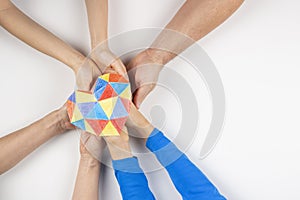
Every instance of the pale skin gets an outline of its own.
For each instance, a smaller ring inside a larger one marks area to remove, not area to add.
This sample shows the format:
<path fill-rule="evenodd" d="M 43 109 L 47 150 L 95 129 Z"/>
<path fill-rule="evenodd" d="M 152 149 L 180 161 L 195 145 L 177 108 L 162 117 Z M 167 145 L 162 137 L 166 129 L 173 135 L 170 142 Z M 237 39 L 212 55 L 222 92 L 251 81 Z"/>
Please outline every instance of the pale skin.
<path fill-rule="evenodd" d="M 229 17 L 240 7 L 244 0 L 187 0 L 173 18 L 166 26 L 159 36 L 155 40 L 151 47 L 141 52 L 134 58 L 132 60 L 127 67 L 127 70 L 134 70 L 134 80 L 137 88 L 134 94 L 133 101 L 138 108 L 149 93 L 153 90 L 158 79 L 159 74 L 163 66 L 191 45 L 205 36 L 225 21 Z M 147 68 L 153 68 L 150 70 Z"/>
<path fill-rule="evenodd" d="M 47 115 L 43 118 L 28 126 L 24 128 L 19 130 L 0 138 L 0 144 L 1 148 L 0 155 L 0 174 L 2 174 L 10 169 L 48 140 L 60 134 L 65 132 L 70 129 L 75 129 L 69 122 L 65 106 L 60 109 L 53 112 Z"/>

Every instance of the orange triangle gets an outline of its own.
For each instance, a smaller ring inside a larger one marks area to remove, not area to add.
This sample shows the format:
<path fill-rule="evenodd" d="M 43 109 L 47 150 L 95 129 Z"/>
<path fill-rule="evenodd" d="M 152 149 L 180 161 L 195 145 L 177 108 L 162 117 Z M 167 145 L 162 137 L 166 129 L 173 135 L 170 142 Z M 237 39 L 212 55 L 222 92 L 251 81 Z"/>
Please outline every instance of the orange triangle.
<path fill-rule="evenodd" d="M 119 81 L 122 77 L 122 76 L 118 74 L 110 74 L 109 81 L 110 82 L 121 82 Z"/>
<path fill-rule="evenodd" d="M 74 104 L 72 101 L 68 100 L 67 103 L 67 110 L 70 121 L 71 119 L 72 118 L 75 105 Z"/>
<path fill-rule="evenodd" d="M 98 100 L 102 100 L 113 97 L 118 96 L 117 94 L 111 86 L 112 85 L 108 84 L 107 85 L 103 93 L 102 94 L 100 99 Z"/>
<path fill-rule="evenodd" d="M 86 119 L 86 123 L 87 121 L 88 123 L 94 131 L 95 131 L 96 135 L 100 135 L 105 126 L 107 125 L 108 121 L 106 120 L 96 120 Z"/>

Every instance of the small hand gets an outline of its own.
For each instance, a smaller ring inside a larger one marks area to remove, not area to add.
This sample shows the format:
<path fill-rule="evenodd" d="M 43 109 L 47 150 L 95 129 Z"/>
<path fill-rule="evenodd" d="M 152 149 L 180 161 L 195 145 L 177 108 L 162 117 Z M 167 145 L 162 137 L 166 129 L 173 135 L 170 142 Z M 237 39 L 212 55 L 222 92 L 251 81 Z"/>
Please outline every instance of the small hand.
<path fill-rule="evenodd" d="M 91 134 L 87 132 L 82 131 L 81 135 L 80 144 L 80 152 L 81 158 L 94 158 L 98 160 L 99 161 L 101 161 L 102 153 L 106 145 L 102 137 L 96 136 Z"/>
<path fill-rule="evenodd" d="M 132 102 L 131 105 L 131 107 L 128 119 L 127 118 L 126 125 L 127 127 L 135 130 L 135 132 L 133 132 L 129 135 L 138 138 L 142 138 L 146 140 L 148 140 L 147 139 L 153 130 L 154 128 L 153 126 L 143 115 L 135 106 Z"/>
<path fill-rule="evenodd" d="M 128 132 L 126 127 L 124 127 L 120 134 L 120 136 L 108 136 L 104 137 L 104 141 L 105 140 L 112 158 L 114 160 L 118 160 L 128 158 L 133 156 L 130 149 Z"/>

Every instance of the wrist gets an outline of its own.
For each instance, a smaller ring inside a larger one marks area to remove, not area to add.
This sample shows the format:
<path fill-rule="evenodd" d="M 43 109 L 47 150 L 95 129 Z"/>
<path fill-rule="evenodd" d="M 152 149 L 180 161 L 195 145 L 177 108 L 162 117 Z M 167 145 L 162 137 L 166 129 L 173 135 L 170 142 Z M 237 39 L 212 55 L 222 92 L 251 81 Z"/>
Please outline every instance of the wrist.
<path fill-rule="evenodd" d="M 153 130 L 154 128 L 152 124 L 144 117 L 140 111 L 138 111 L 136 107 L 132 104 L 131 105 L 131 109 L 129 115 L 129 117 L 126 123 L 126 126 L 129 128 L 134 129 L 137 133 L 137 135 L 130 135 L 136 137 L 143 138 L 147 139 Z"/>
<path fill-rule="evenodd" d="M 69 59 L 70 66 L 74 72 L 76 75 L 78 71 L 82 66 L 83 66 L 86 61 L 87 63 L 87 58 L 81 54 L 74 53 L 74 55 L 72 55 Z"/>
<path fill-rule="evenodd" d="M 143 53 L 150 58 L 151 61 L 153 61 L 153 63 L 158 63 L 156 64 L 164 65 L 174 58 L 175 56 L 176 58 L 176 54 L 173 53 L 169 51 L 155 48 L 149 48 L 145 50 L 144 51 Z"/>
<path fill-rule="evenodd" d="M 74 127 L 70 124 L 69 119 L 67 113 L 66 107 L 64 105 L 61 109 L 54 111 L 46 116 L 43 120 L 43 123 L 44 127 L 47 131 L 48 132 L 54 135 L 57 135 L 65 132 L 69 129 L 73 128 Z"/>
<path fill-rule="evenodd" d="M 49 114 L 45 117 L 43 118 L 42 123 L 43 128 L 45 132 L 54 136 L 54 135 L 58 135 L 66 131 L 66 129 L 64 123 L 64 119 L 62 119 L 61 115 L 59 110 L 56 110 Z"/>
<path fill-rule="evenodd" d="M 80 161 L 80 165 L 84 166 L 89 168 L 100 167 L 100 162 L 96 159 L 89 155 L 85 154 L 81 154 Z"/>
<path fill-rule="evenodd" d="M 112 158 L 112 160 L 119 160 L 132 157 L 134 156 L 132 155 L 129 143 L 125 141 L 112 141 L 108 138 L 106 139 L 107 143 L 108 149 Z"/>

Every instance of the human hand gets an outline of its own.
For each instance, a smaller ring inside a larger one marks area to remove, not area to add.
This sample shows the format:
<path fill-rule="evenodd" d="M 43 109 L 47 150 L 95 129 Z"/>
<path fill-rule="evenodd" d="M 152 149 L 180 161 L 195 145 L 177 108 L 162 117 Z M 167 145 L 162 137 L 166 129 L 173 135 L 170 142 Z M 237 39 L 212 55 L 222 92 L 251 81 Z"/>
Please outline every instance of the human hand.
<path fill-rule="evenodd" d="M 82 131 L 81 135 L 81 139 L 80 148 L 81 157 L 85 157 L 88 158 L 93 157 L 100 161 L 101 159 L 102 153 L 105 146 L 106 145 L 101 137 L 93 135 L 87 132 Z M 119 72 L 126 72 L 126 69 L 121 60 L 117 59 L 109 66 L 102 69 L 104 69 L 103 73 L 117 73 L 116 70 L 117 68 Z M 85 79 L 83 83 L 83 87 L 87 88 L 89 87 L 93 88 L 95 86 L 90 86 L 90 80 L 94 80 L 93 81 L 94 84 L 95 80 L 98 76 L 98 75 L 93 78 L 91 78 L 93 74 L 97 74 L 100 70 L 95 73 L 92 71 L 94 67 L 93 65 L 84 65 L 84 70 L 86 71 L 82 71 L 81 75 L 86 74 L 88 74 L 90 78 L 89 79 Z M 87 89 L 90 90 L 92 89 Z"/>
<path fill-rule="evenodd" d="M 129 143 L 129 139 L 128 132 L 126 127 L 124 127 L 120 134 L 120 136 L 108 136 L 104 137 L 104 141 L 105 140 L 108 147 L 108 149 L 113 160 L 120 160 L 126 158 L 128 158 L 134 156 L 132 155 Z"/>
<path fill-rule="evenodd" d="M 78 69 L 78 70 L 75 71 L 76 77 L 76 84 L 78 89 L 81 90 L 86 91 L 90 91 L 95 81 L 98 77 L 98 76 L 102 74 L 99 68 L 98 67 L 91 59 L 87 58 L 86 58 Z"/>
<path fill-rule="evenodd" d="M 129 66 L 128 64 L 127 69 L 130 79 L 133 80 L 133 102 L 137 108 L 139 108 L 141 104 L 148 94 L 155 88 L 159 75 L 160 72 L 164 65 L 162 64 L 164 63 L 162 58 L 156 54 L 153 50 L 148 49 L 140 53 L 130 61 Z"/>
<path fill-rule="evenodd" d="M 82 159 L 86 159 L 91 160 L 95 159 L 99 161 L 101 160 L 103 149 L 104 149 L 106 145 L 102 138 L 102 137 L 97 136 L 89 133 L 87 132 L 82 131 L 81 135 L 80 144 L 80 154 Z"/>
<path fill-rule="evenodd" d="M 136 107 L 131 101 L 131 107 L 128 119 L 127 118 L 126 125 L 127 127 L 135 130 L 135 132 L 133 132 L 129 135 L 138 138 L 142 138 L 146 141 L 149 136 L 153 130 L 154 128 L 153 126 L 143 115 Z"/>
<path fill-rule="evenodd" d="M 115 55 L 111 52 L 108 46 L 107 42 L 104 42 L 99 45 L 94 49 L 93 50 L 90 56 L 92 60 L 96 63 L 98 67 L 101 71 L 101 72 L 109 73 L 104 71 L 106 71 L 108 67 L 112 68 L 114 71 L 114 73 L 117 73 L 123 76 L 126 76 L 126 68 L 121 60 Z"/>
<path fill-rule="evenodd" d="M 55 111 L 54 111 L 56 123 L 55 128 L 56 126 L 56 133 L 59 134 L 63 133 L 69 130 L 75 129 L 75 125 L 74 127 L 70 122 L 67 111 L 67 107 L 65 103 L 61 108 Z"/>

